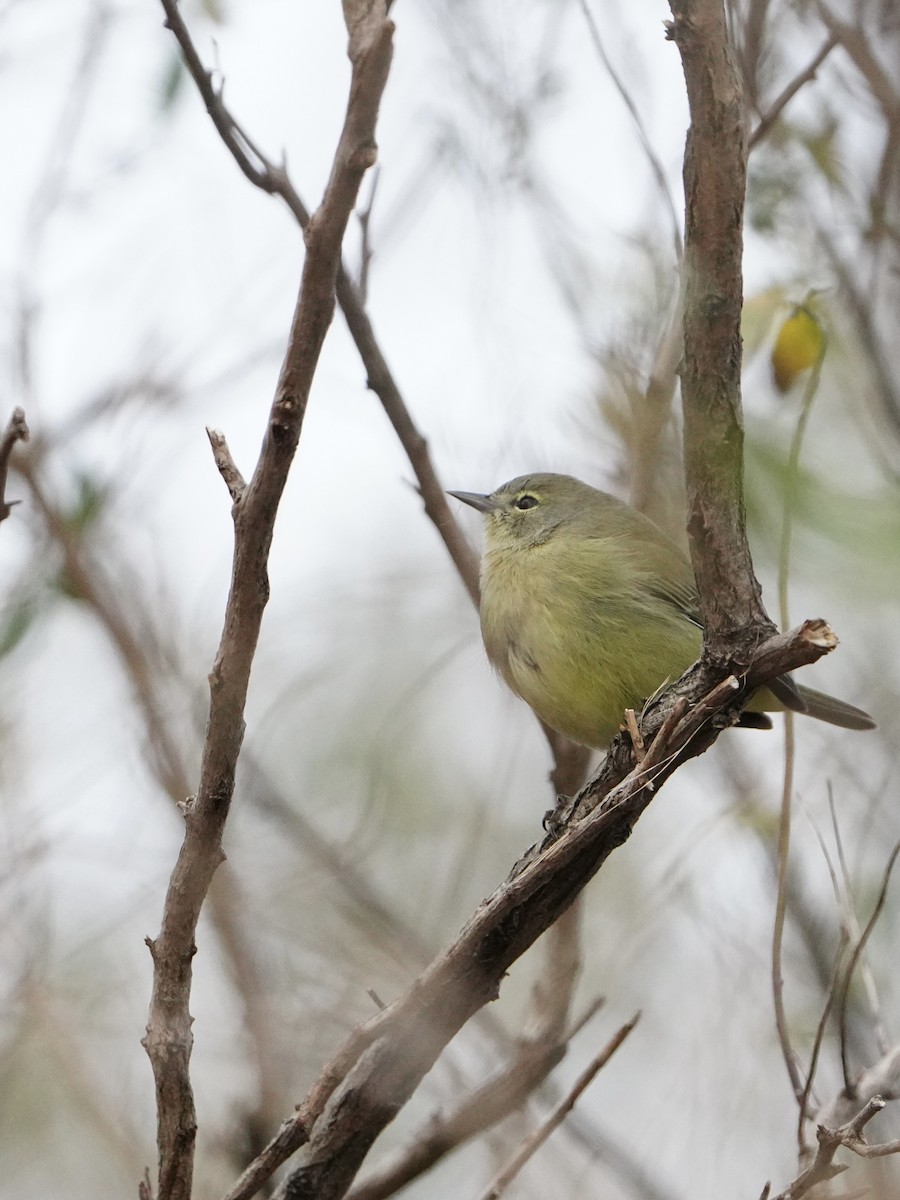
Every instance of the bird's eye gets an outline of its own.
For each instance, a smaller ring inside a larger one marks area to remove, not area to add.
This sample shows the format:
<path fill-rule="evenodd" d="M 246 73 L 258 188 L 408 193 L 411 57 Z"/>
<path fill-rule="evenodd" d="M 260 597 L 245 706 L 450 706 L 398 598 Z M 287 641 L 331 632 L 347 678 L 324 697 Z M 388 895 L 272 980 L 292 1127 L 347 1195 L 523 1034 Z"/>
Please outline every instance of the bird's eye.
<path fill-rule="evenodd" d="M 534 507 L 538 505 L 538 499 L 534 496 L 530 494 L 524 494 L 517 498 L 514 503 L 516 508 L 520 510 L 526 510 Z"/>

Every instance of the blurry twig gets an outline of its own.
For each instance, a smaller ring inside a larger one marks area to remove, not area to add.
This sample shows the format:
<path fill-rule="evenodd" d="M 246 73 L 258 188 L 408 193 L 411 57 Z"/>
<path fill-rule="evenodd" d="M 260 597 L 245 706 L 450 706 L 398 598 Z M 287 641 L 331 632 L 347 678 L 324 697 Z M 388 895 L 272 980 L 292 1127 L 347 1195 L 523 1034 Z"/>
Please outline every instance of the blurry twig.
<path fill-rule="evenodd" d="M 625 105 L 635 127 L 642 150 L 650 168 L 660 196 L 666 208 L 671 226 L 671 233 L 676 261 L 681 262 L 683 249 L 680 222 L 662 164 L 651 142 L 636 102 L 615 68 L 606 51 L 596 22 L 587 0 L 578 0 L 594 48 L 606 72 Z"/>
<path fill-rule="evenodd" d="M 815 6 L 823 23 L 854 64 L 867 83 L 873 98 L 890 124 L 894 125 L 900 117 L 900 95 L 891 76 L 880 63 L 861 26 L 848 24 L 834 13 L 825 0 L 815 0 Z"/>
<path fill-rule="evenodd" d="M 837 993 L 844 954 L 848 943 L 848 935 L 846 929 L 842 929 L 839 945 L 835 955 L 834 965 L 821 1016 L 818 1024 L 802 1094 L 799 1100 L 799 1107 L 797 1129 L 797 1140 L 802 1154 L 805 1147 L 804 1130 L 809 1114 L 809 1104 L 825 1033 Z"/>
<path fill-rule="evenodd" d="M 858 1082 L 851 1077 L 848 1060 L 847 1045 L 848 994 L 854 972 L 885 904 L 891 874 L 900 850 L 900 841 L 894 847 L 885 866 L 882 883 L 876 903 L 871 915 L 851 954 L 843 978 L 840 995 L 841 1056 L 845 1090 L 848 1096 L 855 1095 Z"/>
<path fill-rule="evenodd" d="M 34 326 L 41 307 L 37 299 L 36 283 L 39 273 L 41 251 L 50 219 L 63 202 L 69 169 L 88 108 L 92 91 L 100 77 L 97 65 L 105 49 L 112 20 L 112 8 L 103 2 L 91 4 L 81 39 L 80 50 L 37 182 L 28 199 L 22 251 L 22 266 L 18 273 L 16 348 L 19 380 L 34 420 L 34 412 L 30 406 L 33 399 L 34 377 L 32 355 Z"/>
<path fill-rule="evenodd" d="M 658 485 L 660 450 L 664 430 L 670 417 L 677 381 L 677 371 L 682 352 L 682 329 L 683 317 L 682 294 L 680 289 L 667 327 L 658 346 L 640 409 L 636 414 L 636 435 L 632 459 L 629 500 L 633 506 L 650 515 L 655 492 Z"/>
<path fill-rule="evenodd" d="M 68 521 L 62 508 L 50 498 L 41 475 L 41 457 L 29 456 L 16 464 L 48 534 L 62 556 L 62 573 L 69 591 L 90 609 L 118 656 L 143 721 L 149 767 L 163 792 L 176 804 L 183 803 L 190 790 L 186 755 L 177 735 L 171 695 L 164 686 L 173 678 L 174 650 L 162 644 L 149 611 L 143 612 L 130 595 L 126 603 L 116 599 L 126 590 L 116 584 L 108 567 L 114 558 L 108 537 L 103 542 L 101 555 L 90 552 L 85 530 Z M 273 1120 L 282 1100 L 282 1059 L 274 1038 L 269 991 L 254 936 L 248 928 L 243 904 L 236 897 L 237 882 L 229 871 L 217 873 L 209 895 L 211 920 L 229 963 L 241 1003 L 243 1021 L 253 1048 L 257 1081 L 256 1121 L 263 1124 Z"/>
<path fill-rule="evenodd" d="M 852 25 L 834 13 L 825 0 L 816 0 L 816 8 L 824 24 L 836 38 L 864 80 L 874 102 L 881 110 L 887 127 L 884 150 L 876 189 L 868 200 L 874 226 L 872 240 L 877 242 L 886 228 L 884 222 L 891 187 L 896 188 L 896 156 L 900 130 L 900 95 L 893 76 L 884 69 L 860 24 Z M 891 354 L 893 349 L 885 350 L 877 329 L 870 301 L 871 288 L 857 285 L 852 269 L 829 232 L 820 227 L 817 233 L 850 304 L 860 337 L 877 378 L 885 413 L 896 431 L 900 429 L 900 396 L 897 391 Z"/>
<path fill-rule="evenodd" d="M 452 512 L 431 460 L 426 440 L 416 427 L 376 338 L 360 294 L 343 264 L 339 262 L 336 281 L 337 299 L 367 372 L 367 384 L 377 395 L 406 452 L 414 471 L 426 513 L 435 525 L 468 592 L 477 605 L 478 591 L 478 561 Z M 210 71 L 205 68 L 174 0 L 162 0 L 167 16 L 167 23 L 179 43 L 187 68 L 197 87 L 218 133 L 245 177 L 267 194 L 280 196 L 305 232 L 312 217 L 293 185 L 283 164 L 277 165 L 267 158 L 243 129 L 228 109 Z"/>
<path fill-rule="evenodd" d="M 748 149 L 752 150 L 769 132 L 785 108 L 801 88 L 816 77 L 818 69 L 839 41 L 837 34 L 832 32 L 823 44 L 806 69 L 800 73 L 789 83 L 772 103 L 748 137 Z"/>
<path fill-rule="evenodd" d="M 8 474 L 9 463 L 13 448 L 18 441 L 27 441 L 29 437 L 29 431 L 22 408 L 16 406 L 0 439 L 0 522 L 9 517 L 13 506 L 20 501 L 6 501 L 6 486 Z"/>
<path fill-rule="evenodd" d="M 793 1048 L 784 1005 L 782 963 L 783 942 L 787 904 L 787 879 L 789 866 L 795 751 L 793 713 L 786 712 L 785 720 L 784 763 L 778 834 L 776 899 L 771 948 L 771 979 L 775 1024 L 779 1045 L 794 1095 L 803 1110 L 804 1085 L 801 1079 L 796 1054 Z"/>
<path fill-rule="evenodd" d="M 845 914 L 845 923 L 850 939 L 858 941 L 862 937 L 854 901 L 852 884 L 834 801 L 833 790 L 829 782 L 828 790 L 829 808 L 842 879 L 843 889 L 843 906 Z M 875 1036 L 880 1055 L 888 1053 L 890 1041 L 883 1019 L 877 988 L 871 967 L 866 956 L 862 954 L 858 963 L 858 969 L 862 979 L 873 1018 Z M 844 1029 L 847 1036 L 844 1043 L 845 1047 L 849 1051 L 849 1028 L 845 1022 Z"/>
<path fill-rule="evenodd" d="M 639 1012 L 629 1022 L 622 1026 L 579 1076 L 570 1091 L 539 1128 L 526 1139 L 512 1158 L 494 1178 L 482 1196 L 482 1200 L 497 1200 L 525 1165 L 572 1110 L 578 1099 L 632 1031 L 640 1019 Z"/>
<path fill-rule="evenodd" d="M 789 864 L 795 756 L 794 715 L 788 711 L 785 715 L 784 765 L 778 837 L 777 888 L 771 952 L 771 977 L 776 1030 L 787 1073 L 802 1116 L 804 1111 L 804 1100 L 811 1082 L 811 1074 L 805 1087 L 801 1079 L 795 1052 L 791 1043 L 783 996 L 782 955 L 787 903 L 787 878 Z M 778 573 L 779 612 L 782 628 L 788 627 L 790 618 L 788 592 L 793 521 L 799 477 L 799 461 L 805 434 L 818 388 L 827 347 L 827 338 L 819 325 L 820 338 L 817 356 L 804 387 L 802 402 L 790 446 L 786 471 L 785 492 L 779 550 Z"/>

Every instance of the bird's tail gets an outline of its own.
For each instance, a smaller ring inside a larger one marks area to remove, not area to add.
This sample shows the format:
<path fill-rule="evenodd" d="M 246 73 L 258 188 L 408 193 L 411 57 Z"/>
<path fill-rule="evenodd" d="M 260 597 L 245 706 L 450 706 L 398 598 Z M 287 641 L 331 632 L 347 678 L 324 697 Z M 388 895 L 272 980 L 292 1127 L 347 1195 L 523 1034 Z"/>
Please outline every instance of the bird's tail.
<path fill-rule="evenodd" d="M 869 714 L 857 707 L 826 694 L 799 684 L 794 684 L 804 704 L 805 714 L 833 725 L 852 730 L 864 730 L 877 728 L 877 724 Z"/>

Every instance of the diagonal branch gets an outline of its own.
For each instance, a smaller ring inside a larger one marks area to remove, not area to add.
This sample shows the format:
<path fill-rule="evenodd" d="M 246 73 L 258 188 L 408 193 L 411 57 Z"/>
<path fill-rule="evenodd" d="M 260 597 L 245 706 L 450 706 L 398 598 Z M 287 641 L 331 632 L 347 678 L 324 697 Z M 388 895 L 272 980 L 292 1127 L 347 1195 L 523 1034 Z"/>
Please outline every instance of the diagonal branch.
<path fill-rule="evenodd" d="M 564 1056 L 571 1038 L 604 1003 L 600 999 L 574 1027 L 567 1028 L 568 1013 L 580 965 L 580 930 L 581 906 L 575 903 L 549 931 L 560 936 L 546 939 L 550 962 L 532 989 L 531 1015 L 526 1032 L 515 1042 L 515 1052 L 504 1068 L 461 1099 L 449 1113 L 436 1113 L 408 1144 L 353 1188 L 348 1200 L 384 1200 L 428 1170 L 448 1153 L 522 1108 Z"/>
<path fill-rule="evenodd" d="M 583 790 L 573 806 L 580 819 L 571 821 L 558 840 L 549 836 L 541 847 L 533 847 L 513 868 L 507 880 L 475 913 L 454 943 L 425 970 L 404 995 L 354 1032 L 329 1062 L 298 1109 L 227 1194 L 226 1200 L 248 1200 L 297 1149 L 307 1146 L 298 1165 L 277 1194 L 287 1200 L 315 1194 L 318 1200 L 340 1200 L 375 1138 L 403 1106 L 450 1039 L 474 1013 L 497 996 L 506 971 L 569 906 L 614 850 L 623 844 L 660 787 L 682 762 L 706 750 L 738 711 L 744 689 L 753 690 L 766 679 L 819 659 L 837 644 L 825 622 L 813 621 L 770 640 L 757 651 L 742 682 L 731 677 L 705 695 L 700 668 L 694 667 L 652 707 L 642 724 L 647 751 L 637 767 L 626 738 L 617 738 L 597 776 Z"/>
<path fill-rule="evenodd" d="M 849 1036 L 848 1038 L 849 991 L 853 976 L 884 907 L 892 872 L 900 852 L 900 841 L 894 847 L 888 858 L 883 874 L 881 887 L 874 908 L 864 929 L 858 938 L 849 958 L 841 983 L 839 1005 L 839 1019 L 841 1038 L 841 1057 L 846 1096 L 851 1099 L 858 1094 L 855 1082 L 851 1075 L 848 1059 Z M 882 1087 L 878 1090 L 886 1093 L 887 1089 Z"/>
<path fill-rule="evenodd" d="M 387 18 L 384 1 L 346 0 L 345 15 L 350 35 L 351 80 L 347 111 L 322 203 L 306 228 L 306 257 L 286 351 L 258 463 L 251 479 L 232 506 L 235 531 L 233 570 L 221 641 L 210 677 L 210 706 L 197 795 L 184 805 L 185 836 L 168 888 L 159 937 L 147 941 L 153 958 L 154 978 L 145 1045 L 153 1067 L 158 1101 L 159 1200 L 187 1200 L 191 1191 L 196 1122 L 189 1068 L 192 1039 L 189 1005 L 196 926 L 213 874 L 223 858 L 221 841 L 233 791 L 236 765 L 244 730 L 243 714 L 251 667 L 268 593 L 267 563 L 277 509 L 299 438 L 313 376 L 333 313 L 342 238 L 364 173 L 375 160 L 375 123 L 391 60 L 393 25 Z M 180 21 L 175 0 L 162 0 L 169 21 Z M 225 478 L 233 490 L 235 479 Z"/>
<path fill-rule="evenodd" d="M 819 68 L 838 43 L 839 39 L 836 33 L 832 32 L 806 68 L 787 84 L 762 116 L 747 140 L 748 152 L 766 137 L 794 96 L 809 82 L 815 79 Z"/>

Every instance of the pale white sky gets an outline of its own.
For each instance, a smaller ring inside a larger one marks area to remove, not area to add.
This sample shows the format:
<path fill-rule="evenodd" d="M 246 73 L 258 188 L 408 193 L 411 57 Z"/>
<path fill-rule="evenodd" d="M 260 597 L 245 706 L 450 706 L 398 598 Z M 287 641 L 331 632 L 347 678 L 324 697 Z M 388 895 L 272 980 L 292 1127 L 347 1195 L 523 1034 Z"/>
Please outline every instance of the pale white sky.
<path fill-rule="evenodd" d="M 106 519 L 144 596 L 150 596 L 200 698 L 218 636 L 230 563 L 229 499 L 210 457 L 203 425 L 221 427 L 246 474 L 255 460 L 297 286 L 302 241 L 286 210 L 242 179 L 187 81 L 175 107 L 160 113 L 160 87 L 175 46 L 151 0 L 111 3 L 72 143 L 73 80 L 94 6 L 74 0 L 27 0 L 0 10 L 0 129 L 7 172 L 0 194 L 0 340 L 6 407 L 22 402 L 35 435 L 68 428 L 53 457 L 54 484 L 66 495 L 78 470 L 118 489 Z M 601 379 L 553 279 L 555 232 L 503 178 L 503 143 L 465 78 L 473 71 L 513 97 L 549 44 L 549 95 L 529 149 L 531 169 L 555 203 L 560 229 L 584 262 L 579 321 L 596 345 L 622 339 L 654 287 L 639 241 L 655 228 L 662 273 L 671 245 L 648 169 L 621 101 L 598 64 L 576 5 L 557 23 L 552 4 L 461 4 L 451 19 L 440 4 L 398 3 L 395 59 L 379 126 L 380 177 L 373 221 L 371 315 L 389 361 L 448 487 L 483 490 L 527 469 L 552 468 L 611 482 L 617 446 L 590 399 Z M 440 940 L 457 928 L 538 830 L 547 801 L 545 747 L 530 715 L 488 672 L 472 612 L 409 485 L 412 476 L 338 315 L 325 348 L 271 554 L 272 593 L 251 688 L 247 736 L 284 788 L 329 829 L 358 831 L 362 863 L 374 845 L 391 865 L 383 886 Z M 11 875 L 13 895 L 40 895 L 54 976 L 77 1022 L 87 1008 L 81 974 L 108 956 L 121 974 L 122 1006 L 91 1035 L 114 1064 L 113 1103 L 132 1106 L 151 1161 L 150 1072 L 138 1043 L 150 982 L 142 935 L 155 932 L 180 828 L 141 762 L 142 733 L 116 662 L 88 614 L 62 602 L 0 669 L 7 677 L 4 822 L 12 861 L 24 838 L 36 857 Z M 700 1021 L 691 981 L 702 972 L 716 1004 L 746 984 L 765 1002 L 766 974 L 735 981 L 744 941 L 765 947 L 770 882 L 759 855 L 728 856 L 738 841 L 715 801 L 723 765 L 704 761 L 682 776 L 596 891 L 599 906 L 648 905 L 638 928 L 591 917 L 591 987 L 609 989 L 616 1016 L 644 1004 L 648 1033 L 634 1061 L 652 1053 L 669 1020 Z M 331 1 L 232 3 L 225 26 L 212 27 L 191 3 L 184 7 L 204 61 L 221 69 L 232 111 L 272 158 L 284 148 L 297 190 L 314 206 L 330 164 L 349 81 L 338 6 Z M 677 49 L 662 38 L 667 6 L 653 3 L 596 7 L 608 51 L 638 104 L 680 210 L 680 166 L 687 115 Z M 733 1124 L 690 1195 L 706 1196 L 792 1163 L 787 1086 L 772 1100 L 755 1061 L 738 1062 L 748 1026 L 729 1032 L 729 1058 L 702 1067 L 746 1100 L 762 1136 L 754 1141 Z M 818 681 L 863 704 L 873 624 L 894 602 L 856 603 L 843 560 L 797 580 L 795 614 L 831 616 L 846 645 Z M 197 1067 L 204 1117 L 229 1115 L 245 1086 L 236 1014 L 216 1012 L 220 975 L 209 931 L 200 930 Z M 689 1040 L 640 1094 L 621 1094 L 621 1076 L 597 1093 L 604 1118 L 627 1139 L 672 1117 L 672 1090 L 694 1065 Z M 805 798 L 821 816 L 827 778 L 846 791 L 843 750 L 804 727 L 798 772 Z M 123 409 L 83 430 L 81 409 L 143 372 L 174 387 L 177 404 Z M 851 433 L 824 449 L 813 433 L 809 460 L 829 455 L 867 484 L 873 471 L 854 421 L 822 395 L 828 422 Z M 389 778 L 373 780 L 357 740 L 369 748 L 407 744 L 406 787 L 429 798 L 433 812 L 408 811 Z M 805 278 L 802 264 L 750 238 L 746 291 Z M 781 734 L 741 736 L 733 755 L 776 796 Z M 14 581 L 31 560 L 25 505 L 0 527 L 0 581 Z M 247 818 L 236 812 L 228 854 L 255 881 L 272 869 Z M 0 1166 L 27 1194 L 62 1195 L 50 1160 L 36 1183 L 26 1151 Z M 681 1179 L 698 1146 L 681 1134 L 658 1146 L 659 1174 Z M 31 390 L 23 391 L 17 356 L 22 297 L 34 299 Z M 790 428 L 759 370 L 747 408 Z M 63 167 L 61 200 L 46 226 L 38 222 L 47 168 Z M 444 842 L 462 810 L 481 838 L 472 852 Z M 863 790 L 881 786 L 890 769 L 876 754 L 865 763 Z M 0 954 L 27 940 L 32 911 L 23 909 Z M 468 170 L 434 156 L 438 137 L 471 161 Z M 644 988 L 650 962 L 664 975 L 658 991 Z M 751 1036 L 770 1038 L 768 1014 L 761 1011 Z M 691 1095 L 692 1113 L 702 1127 L 704 1097 Z M 814 855 L 815 839 L 806 828 L 797 838 Z M 734 1122 L 751 1118 L 735 1100 Z M 813 882 L 827 899 L 824 869 Z"/>

